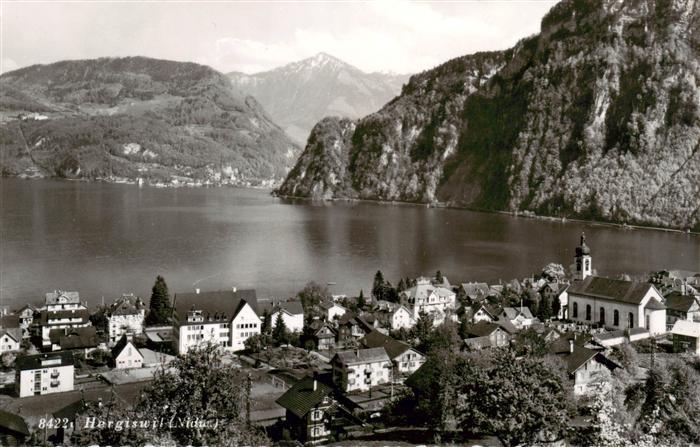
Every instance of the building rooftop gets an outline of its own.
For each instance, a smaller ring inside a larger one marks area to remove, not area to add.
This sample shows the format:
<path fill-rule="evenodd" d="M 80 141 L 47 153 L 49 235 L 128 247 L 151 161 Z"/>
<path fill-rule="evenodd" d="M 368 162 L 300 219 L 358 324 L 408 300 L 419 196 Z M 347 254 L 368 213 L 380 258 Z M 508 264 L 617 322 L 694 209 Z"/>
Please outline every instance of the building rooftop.
<path fill-rule="evenodd" d="M 22 416 L 2 410 L 0 410 L 0 432 L 6 433 L 7 431 L 26 436 L 29 436 L 30 434 L 28 426 L 26 422 Z"/>
<path fill-rule="evenodd" d="M 388 356 L 392 360 L 412 348 L 409 344 L 395 339 L 376 330 L 374 330 L 369 333 L 359 340 L 360 344 L 368 348 L 383 348 Z"/>
<path fill-rule="evenodd" d="M 674 325 L 671 331 L 673 334 L 695 338 L 700 338 L 700 323 L 692 321 L 684 320 L 677 320 Z"/>
<path fill-rule="evenodd" d="M 200 311 L 205 321 L 211 321 L 228 320 L 234 317 L 246 303 L 250 305 L 254 311 L 258 314 L 258 304 L 255 290 L 252 289 L 232 291 L 234 290 L 217 291 L 196 293 L 181 293 L 175 294 L 173 301 L 175 312 L 174 318 L 181 323 L 186 323 L 187 314 L 191 311 Z"/>
<path fill-rule="evenodd" d="M 667 309 L 670 310 L 680 312 L 688 312 L 691 308 L 697 301 L 694 295 L 684 295 L 679 292 L 675 291 L 665 296 L 665 304 Z"/>
<path fill-rule="evenodd" d="M 45 305 L 66 304 L 80 304 L 80 299 L 79 292 L 75 291 L 66 291 L 56 290 L 52 292 L 46 293 L 45 298 Z"/>
<path fill-rule="evenodd" d="M 502 311 L 505 316 L 508 320 L 514 320 L 520 315 L 527 319 L 532 319 L 534 318 L 529 308 L 524 306 L 519 307 L 504 307 Z"/>
<path fill-rule="evenodd" d="M 92 348 L 97 346 L 98 344 L 96 329 L 94 326 L 88 326 L 86 327 L 51 329 L 49 332 L 49 338 L 52 344 L 56 344 L 60 346 L 62 350 Z"/>
<path fill-rule="evenodd" d="M 119 315 L 135 315 L 144 312 L 145 314 L 145 305 L 140 298 L 132 294 L 127 295 L 125 294 L 116 301 L 110 306 L 110 314 L 114 316 Z"/>
<path fill-rule="evenodd" d="M 305 377 L 297 382 L 281 396 L 275 402 L 301 419 L 313 408 L 323 401 L 323 399 L 333 393 L 333 388 L 320 380 L 310 377 Z"/>
<path fill-rule="evenodd" d="M 485 321 L 481 321 L 475 324 L 471 324 L 466 326 L 466 333 L 473 337 L 482 337 L 491 335 L 492 333 L 500 328 L 498 324 Z"/>
<path fill-rule="evenodd" d="M 614 279 L 592 276 L 590 276 L 582 281 L 576 281 L 569 287 L 569 294 L 573 294 L 626 303 L 639 305 L 648 292 L 653 286 L 647 283 Z"/>
<path fill-rule="evenodd" d="M 63 366 L 74 365 L 73 353 L 70 351 L 60 351 L 53 353 L 48 353 L 33 355 L 18 357 L 15 363 L 17 369 L 21 371 L 24 370 L 30 370 L 46 368 L 54 368 Z"/>
<path fill-rule="evenodd" d="M 114 358 L 116 358 L 122 351 L 131 341 L 125 333 L 114 346 L 111 351 Z M 143 357 L 143 355 L 137 347 L 132 344 L 138 353 Z"/>
<path fill-rule="evenodd" d="M 384 361 L 388 362 L 390 359 L 386 351 L 382 346 L 378 348 L 373 348 L 350 350 L 342 351 L 335 354 L 334 359 L 337 358 L 339 362 L 347 366 L 359 364 L 371 363 Z"/>

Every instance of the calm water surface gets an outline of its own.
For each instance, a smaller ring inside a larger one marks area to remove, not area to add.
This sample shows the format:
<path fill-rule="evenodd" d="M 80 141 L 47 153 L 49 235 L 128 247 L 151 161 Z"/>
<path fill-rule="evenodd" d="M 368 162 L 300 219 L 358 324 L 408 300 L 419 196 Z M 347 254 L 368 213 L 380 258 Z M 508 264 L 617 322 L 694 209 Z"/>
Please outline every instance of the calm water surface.
<path fill-rule="evenodd" d="M 495 280 L 529 276 L 550 261 L 570 265 L 580 232 L 584 229 L 592 250 L 594 266 L 599 274 L 614 275 L 624 272 L 635 275 L 654 270 L 673 268 L 700 270 L 700 236 L 647 230 L 628 230 L 592 225 L 540 221 L 502 215 L 401 205 L 293 203 L 272 197 L 264 190 L 221 188 L 162 189 L 138 186 L 46 180 L 28 180 L 0 178 L 0 304 L 17 307 L 27 302 L 40 302 L 45 292 L 56 289 L 78 290 L 89 305 L 111 301 L 123 293 L 133 292 L 147 298 L 157 273 L 164 276 L 172 292 L 221 289 L 233 286 L 257 288 L 259 298 L 292 296 L 310 280 L 332 284 L 331 293 L 355 293 L 370 290 L 373 274 L 379 268 L 394 284 L 400 277 L 434 273 L 439 268 L 453 283 L 471 280 Z"/>

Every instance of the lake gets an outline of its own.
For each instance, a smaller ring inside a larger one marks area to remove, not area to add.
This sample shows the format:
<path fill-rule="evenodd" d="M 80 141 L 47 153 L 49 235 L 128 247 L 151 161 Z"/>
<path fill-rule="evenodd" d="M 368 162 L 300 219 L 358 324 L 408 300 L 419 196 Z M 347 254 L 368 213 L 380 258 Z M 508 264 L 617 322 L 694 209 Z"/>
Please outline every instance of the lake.
<path fill-rule="evenodd" d="M 662 269 L 700 270 L 700 239 L 698 235 L 648 230 L 628 230 L 591 224 L 555 222 L 484 213 L 419 206 L 370 203 L 328 203 L 294 202 L 270 196 L 268 190 L 225 188 L 187 188 L 171 189 L 114 184 L 0 178 L 0 304 L 16 308 L 27 302 L 41 303 L 44 293 L 58 289 L 79 291 L 90 307 L 132 291 L 147 299 L 156 275 L 163 274 L 172 293 L 230 288 L 256 288 L 259 298 L 292 296 L 309 281 L 327 284 L 333 294 L 357 294 L 361 288 L 367 293 L 378 268 L 395 285 L 400 277 L 432 274 L 439 269 L 454 283 L 478 280 L 496 281 L 529 276 L 551 261 L 570 266 L 580 234 L 584 229 L 593 255 L 593 267 L 600 275 L 639 274 Z"/>

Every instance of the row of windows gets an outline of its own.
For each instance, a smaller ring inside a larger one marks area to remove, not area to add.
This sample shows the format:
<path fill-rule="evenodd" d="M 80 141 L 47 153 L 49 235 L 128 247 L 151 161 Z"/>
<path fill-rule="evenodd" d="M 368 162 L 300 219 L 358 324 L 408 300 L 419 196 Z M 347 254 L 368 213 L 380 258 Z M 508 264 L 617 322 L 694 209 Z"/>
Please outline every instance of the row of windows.
<path fill-rule="evenodd" d="M 242 329 L 255 328 L 259 327 L 257 323 L 245 323 L 243 324 L 237 324 L 236 327 L 238 329 Z"/>
<path fill-rule="evenodd" d="M 257 332 L 242 332 L 241 334 L 240 332 L 240 337 L 249 337 L 257 334 Z"/>
<path fill-rule="evenodd" d="M 605 308 L 600 306 L 599 313 L 599 323 L 605 326 L 606 322 Z M 619 312 L 616 308 L 613 313 L 613 326 L 620 326 L 620 317 Z M 591 305 L 586 305 L 585 316 L 585 320 L 590 321 L 592 320 L 592 309 Z M 634 327 L 634 314 L 630 312 L 627 317 L 627 327 Z M 572 318 L 578 318 L 578 303 L 574 301 L 572 312 Z"/>

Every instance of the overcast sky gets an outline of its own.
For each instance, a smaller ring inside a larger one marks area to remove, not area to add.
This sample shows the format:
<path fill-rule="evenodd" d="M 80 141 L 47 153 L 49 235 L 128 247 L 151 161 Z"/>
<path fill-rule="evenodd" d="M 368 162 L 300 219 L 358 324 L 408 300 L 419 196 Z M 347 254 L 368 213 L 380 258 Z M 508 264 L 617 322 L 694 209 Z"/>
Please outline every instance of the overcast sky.
<path fill-rule="evenodd" d="M 399 73 L 413 73 L 432 67 L 453 57 L 484 50 L 507 49 L 521 38 L 538 32 L 541 18 L 556 2 L 543 0 L 408 3 L 403 1 L 351 2 L 168 2 L 162 1 L 140 2 L 8 2 L 1 0 L 0 4 L 1 36 L 1 71 L 7 71 L 37 63 L 50 63 L 58 60 L 137 55 L 202 63 L 224 72 L 239 71 L 250 73 L 266 70 L 322 52 L 331 54 L 366 71 L 391 71 Z"/>

